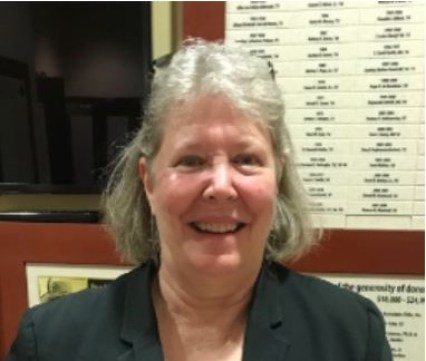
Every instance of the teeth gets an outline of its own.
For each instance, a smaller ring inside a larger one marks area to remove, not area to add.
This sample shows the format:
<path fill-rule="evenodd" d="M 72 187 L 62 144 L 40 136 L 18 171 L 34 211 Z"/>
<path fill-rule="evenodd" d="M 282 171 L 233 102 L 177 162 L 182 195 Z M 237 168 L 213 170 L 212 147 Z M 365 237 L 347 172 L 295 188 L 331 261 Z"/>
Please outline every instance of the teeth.
<path fill-rule="evenodd" d="M 221 233 L 234 232 L 238 227 L 238 223 L 196 223 L 194 224 L 199 230 L 214 233 Z"/>

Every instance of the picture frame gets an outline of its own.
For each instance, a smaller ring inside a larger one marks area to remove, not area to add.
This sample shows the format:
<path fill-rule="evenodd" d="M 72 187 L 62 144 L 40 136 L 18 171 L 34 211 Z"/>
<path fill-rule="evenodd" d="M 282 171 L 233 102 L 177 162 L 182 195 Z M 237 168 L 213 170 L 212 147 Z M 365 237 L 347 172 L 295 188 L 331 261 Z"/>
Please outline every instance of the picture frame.
<path fill-rule="evenodd" d="M 87 288 L 93 288 L 102 287 L 121 275 L 130 271 L 131 267 L 127 266 L 103 265 L 93 265 L 81 264 L 77 265 L 59 264 L 33 263 L 28 263 L 26 266 L 27 292 L 28 296 L 28 306 L 32 307 L 38 304 L 47 302 L 65 295 L 83 290 Z"/>

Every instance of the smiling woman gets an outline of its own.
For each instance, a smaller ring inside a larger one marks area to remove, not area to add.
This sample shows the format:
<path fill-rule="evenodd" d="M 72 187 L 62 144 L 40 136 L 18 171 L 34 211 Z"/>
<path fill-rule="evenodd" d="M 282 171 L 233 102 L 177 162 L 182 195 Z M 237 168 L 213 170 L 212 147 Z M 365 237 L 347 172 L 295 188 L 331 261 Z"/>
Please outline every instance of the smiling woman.
<path fill-rule="evenodd" d="M 121 253 L 139 267 L 101 289 L 83 292 L 28 311 L 7 360 L 71 361 L 76 359 L 171 361 L 213 360 L 232 361 L 286 360 L 291 361 L 390 361 L 391 357 L 384 330 L 384 322 L 377 308 L 368 300 L 320 280 L 291 271 L 278 262 L 301 256 L 315 242 L 304 195 L 294 167 L 292 148 L 283 117 L 284 109 L 281 94 L 266 62 L 242 51 L 219 43 L 192 40 L 185 43 L 169 62 L 156 71 L 142 127 L 119 157 L 104 196 L 106 220 Z"/>

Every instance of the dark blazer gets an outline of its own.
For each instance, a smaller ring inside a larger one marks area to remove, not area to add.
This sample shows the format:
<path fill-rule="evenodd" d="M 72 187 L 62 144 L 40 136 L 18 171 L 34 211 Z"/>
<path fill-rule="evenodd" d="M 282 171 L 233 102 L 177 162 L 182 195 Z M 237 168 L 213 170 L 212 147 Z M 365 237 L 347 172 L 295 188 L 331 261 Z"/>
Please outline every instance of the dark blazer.
<path fill-rule="evenodd" d="M 275 263 L 264 263 L 258 279 L 250 307 L 244 345 L 243 361 L 388 361 L 392 359 L 390 349 L 385 337 L 384 323 L 380 313 L 371 302 L 355 294 L 321 280 L 293 272 Z M 58 299 L 31 309 L 24 316 L 17 335 L 6 361 L 150 361 L 163 360 L 162 351 L 157 331 L 154 309 L 151 299 L 151 283 L 157 269 L 152 261 L 143 265 L 100 289 L 92 289 Z"/>

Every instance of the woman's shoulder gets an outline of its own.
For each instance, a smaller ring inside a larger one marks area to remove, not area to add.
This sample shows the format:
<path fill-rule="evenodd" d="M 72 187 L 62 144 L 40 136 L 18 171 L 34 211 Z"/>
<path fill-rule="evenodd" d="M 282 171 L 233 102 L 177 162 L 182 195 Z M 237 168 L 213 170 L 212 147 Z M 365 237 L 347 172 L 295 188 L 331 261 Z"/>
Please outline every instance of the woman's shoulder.
<path fill-rule="evenodd" d="M 264 274 L 262 287 L 258 298 L 264 299 L 260 303 L 262 312 L 257 314 L 273 311 L 275 315 L 280 315 L 282 335 L 289 341 L 296 359 L 322 359 L 314 355 L 323 354 L 324 348 L 334 353 L 333 360 L 345 359 L 358 360 L 391 360 L 390 349 L 385 336 L 385 325 L 382 315 L 373 302 L 351 291 L 339 287 L 313 275 L 298 273 L 276 263 L 268 263 Z"/>
<path fill-rule="evenodd" d="M 117 311 L 117 307 L 124 307 L 126 285 L 133 272 L 129 272 L 104 286 L 89 289 L 63 296 L 35 306 L 27 310 L 21 319 L 16 338 L 11 349 L 11 356 L 24 359 L 36 353 L 43 359 L 60 360 L 67 360 L 65 353 L 78 354 L 85 343 L 97 339 L 101 342 L 114 342 L 113 340 L 119 339 L 118 334 L 120 332 L 121 316 Z M 54 349 L 50 345 L 55 345 Z"/>
<path fill-rule="evenodd" d="M 94 327 L 98 327 L 107 321 L 110 325 L 121 322 L 121 315 L 117 310 L 124 310 L 126 300 L 129 290 L 135 282 L 140 283 L 141 278 L 146 272 L 147 267 L 141 266 L 122 275 L 116 279 L 100 287 L 90 288 L 63 296 L 30 308 L 24 315 L 22 322 L 34 325 L 35 330 L 42 330 L 44 334 L 49 329 L 60 330 L 69 330 L 71 329 L 85 331 Z"/>
<path fill-rule="evenodd" d="M 16 338 L 11 349 L 11 359 L 19 359 L 31 356 L 35 354 L 42 355 L 39 359 L 59 360 L 72 360 L 76 358 L 65 357 L 66 354 L 75 355 L 96 353 L 102 360 L 105 353 L 118 354 L 127 348 L 121 341 L 123 328 L 133 315 L 135 309 L 142 309 L 148 313 L 150 309 L 148 303 L 145 298 L 149 300 L 147 284 L 154 268 L 148 265 L 139 267 L 119 277 L 105 286 L 85 290 L 64 296 L 33 307 L 26 311 L 21 320 Z M 105 345 L 99 349 L 98 345 Z"/>
<path fill-rule="evenodd" d="M 354 325 L 358 324 L 362 326 L 368 325 L 371 321 L 371 317 L 377 318 L 383 324 L 382 316 L 376 305 L 370 300 L 352 291 L 340 287 L 314 275 L 301 273 L 291 270 L 280 264 L 273 263 L 268 266 L 268 271 L 277 284 L 277 291 L 284 304 L 291 309 L 309 311 L 320 319 L 327 317 L 328 323 L 333 320 Z"/>

